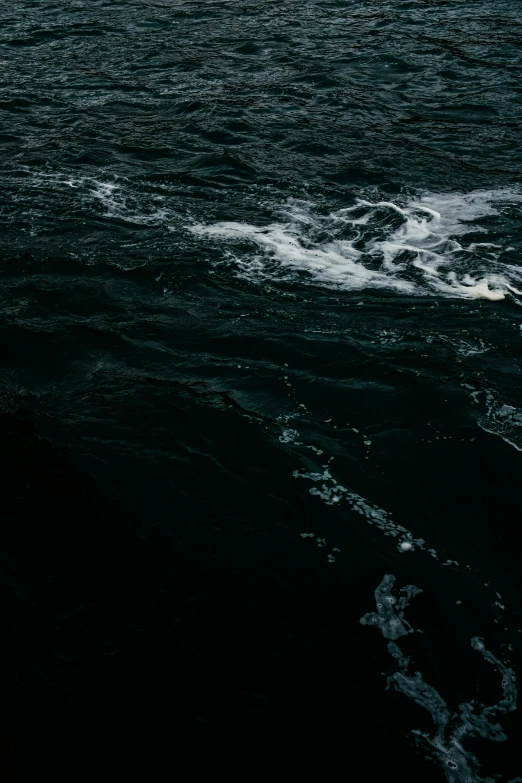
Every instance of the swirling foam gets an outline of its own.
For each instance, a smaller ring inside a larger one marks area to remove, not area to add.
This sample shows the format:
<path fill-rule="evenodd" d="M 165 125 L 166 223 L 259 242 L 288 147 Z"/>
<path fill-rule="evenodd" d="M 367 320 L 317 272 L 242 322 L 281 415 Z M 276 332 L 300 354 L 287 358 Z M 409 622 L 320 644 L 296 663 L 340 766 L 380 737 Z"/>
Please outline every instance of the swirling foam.
<path fill-rule="evenodd" d="M 190 228 L 195 235 L 229 243 L 232 248 L 227 254 L 241 276 L 258 281 L 267 278 L 308 283 L 344 290 L 386 289 L 409 295 L 435 294 L 452 297 L 503 300 L 507 295 L 522 296 L 522 267 L 517 265 L 517 249 L 510 246 L 503 218 L 508 210 L 520 227 L 522 193 L 508 189 L 478 190 L 469 193 L 425 194 L 401 204 L 390 201 L 357 198 L 353 206 L 324 214 L 312 203 L 291 199 L 276 211 L 274 222 L 262 227 L 241 222 L 220 222 L 208 225 L 196 224 Z"/>

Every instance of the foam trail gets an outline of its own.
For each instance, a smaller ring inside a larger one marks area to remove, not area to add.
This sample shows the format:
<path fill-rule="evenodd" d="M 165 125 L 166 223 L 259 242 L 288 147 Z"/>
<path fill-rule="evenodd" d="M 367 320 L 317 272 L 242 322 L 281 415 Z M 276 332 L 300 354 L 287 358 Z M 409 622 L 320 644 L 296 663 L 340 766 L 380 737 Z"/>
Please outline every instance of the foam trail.
<path fill-rule="evenodd" d="M 293 477 L 307 480 L 319 485 L 310 488 L 308 493 L 321 499 L 328 505 L 336 505 L 346 500 L 353 511 L 364 517 L 369 524 L 375 526 L 382 531 L 384 535 L 396 538 L 398 542 L 397 547 L 400 552 L 410 552 L 418 548 L 422 550 L 426 549 L 424 539 L 414 537 L 405 527 L 394 522 L 389 513 L 375 505 L 371 504 L 361 496 L 339 483 L 332 474 L 329 463 L 325 463 L 323 467 L 323 473 L 294 470 Z M 426 550 L 434 557 L 438 558 L 436 550 L 431 548 Z M 292 442 L 296 445 L 303 445 L 298 442 L 292 435 Z M 297 431 L 292 431 L 297 435 Z"/>
<path fill-rule="evenodd" d="M 137 225 L 152 226 L 164 225 L 170 217 L 169 211 L 164 207 L 162 197 L 146 198 L 138 191 L 132 188 L 131 183 L 123 177 L 114 176 L 109 179 L 99 179 L 87 176 L 78 176 L 62 172 L 50 173 L 38 172 L 31 175 L 31 185 L 37 188 L 48 188 L 52 191 L 61 189 L 74 192 L 82 206 L 92 212 L 93 205 L 98 206 L 94 214 L 98 216 L 100 207 L 104 218 L 119 220 Z"/>
<path fill-rule="evenodd" d="M 489 230 L 480 221 L 487 218 L 489 225 L 499 223 L 505 208 L 520 212 L 522 194 L 517 189 L 497 189 L 448 194 L 426 194 L 401 204 L 386 200 L 374 201 L 358 198 L 353 206 L 323 215 L 311 203 L 291 199 L 275 212 L 276 221 L 262 227 L 240 222 L 220 222 L 209 225 L 195 224 L 190 229 L 195 235 L 229 243 L 239 249 L 229 255 L 241 276 L 257 281 L 267 278 L 321 285 L 342 290 L 385 289 L 408 295 L 436 294 L 453 297 L 499 301 L 509 295 L 522 296 L 522 271 L 506 242 L 487 241 Z M 477 242 L 476 233 L 485 234 L 484 241 Z"/>
<path fill-rule="evenodd" d="M 482 640 L 476 636 L 471 641 L 471 647 L 496 668 L 501 677 L 502 697 L 496 704 L 487 707 L 474 700 L 460 705 L 458 713 L 451 714 L 442 696 L 430 685 L 424 681 L 420 672 L 410 673 L 410 661 L 402 652 L 396 640 L 414 631 L 404 617 L 404 611 L 412 597 L 423 591 L 413 586 L 408 586 L 399 591 L 403 594 L 399 599 L 392 594 L 395 578 L 387 573 L 375 591 L 377 612 L 367 614 L 359 621 L 364 625 L 375 625 L 388 641 L 388 651 L 397 662 L 398 670 L 388 678 L 388 684 L 430 712 L 436 729 L 432 735 L 424 732 L 413 731 L 419 742 L 441 766 L 445 773 L 448 783 L 493 783 L 492 779 L 479 777 L 478 771 L 480 766 L 477 758 L 462 745 L 466 737 L 479 737 L 498 742 L 505 741 L 507 737 L 499 723 L 493 721 L 495 717 L 515 710 L 517 697 L 515 672 L 487 650 Z M 522 778 L 517 778 L 513 783 L 521 782 Z"/>

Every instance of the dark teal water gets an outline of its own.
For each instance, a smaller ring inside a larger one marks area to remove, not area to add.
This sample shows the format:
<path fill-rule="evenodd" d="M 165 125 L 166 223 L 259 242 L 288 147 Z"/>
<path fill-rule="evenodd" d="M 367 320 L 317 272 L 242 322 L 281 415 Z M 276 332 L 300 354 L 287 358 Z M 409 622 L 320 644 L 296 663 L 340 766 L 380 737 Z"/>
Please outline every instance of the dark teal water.
<path fill-rule="evenodd" d="M 0 17 L 0 193 L 2 526 L 3 736 L 14 779 L 106 779 L 138 772 L 149 777 L 194 774 L 332 776 L 376 781 L 519 781 L 517 678 L 522 662 L 520 471 L 522 463 L 522 144 L 522 14 L 519 0 L 251 1 L 204 0 L 45 2 L 12 1 Z"/>

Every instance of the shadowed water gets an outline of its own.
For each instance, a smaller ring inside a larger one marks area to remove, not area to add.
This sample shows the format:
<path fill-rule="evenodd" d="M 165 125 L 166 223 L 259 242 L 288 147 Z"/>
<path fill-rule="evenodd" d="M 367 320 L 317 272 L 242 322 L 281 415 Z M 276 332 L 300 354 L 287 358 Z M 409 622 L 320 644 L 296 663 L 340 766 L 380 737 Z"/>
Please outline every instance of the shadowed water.
<path fill-rule="evenodd" d="M 233 2 L 204 0 L 13 2 L 0 18 L 0 192 L 2 528 L 3 731 L 15 780 L 36 774 L 70 780 L 139 772 L 153 778 L 190 767 L 195 774 L 343 775 L 368 780 L 517 781 L 522 771 L 516 745 L 521 729 L 516 690 L 522 664 L 519 497 L 522 438 L 522 195 L 520 5 L 516 0 L 395 0 L 327 0 Z M 395 599 L 392 579 L 406 587 Z"/>

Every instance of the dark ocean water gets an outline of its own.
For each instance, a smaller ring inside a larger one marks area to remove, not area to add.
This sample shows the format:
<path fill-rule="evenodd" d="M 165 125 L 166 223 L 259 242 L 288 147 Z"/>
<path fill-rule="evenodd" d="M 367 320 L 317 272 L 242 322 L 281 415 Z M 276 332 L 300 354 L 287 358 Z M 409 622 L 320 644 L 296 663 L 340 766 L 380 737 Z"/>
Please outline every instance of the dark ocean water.
<path fill-rule="evenodd" d="M 2 739 L 12 779 L 117 779 L 136 773 L 152 781 L 177 776 L 275 777 L 465 782 L 522 780 L 517 682 L 522 672 L 521 495 L 522 439 L 522 7 L 519 0 L 267 0 L 10 1 L 0 13 L 0 85 L 1 507 Z"/>

